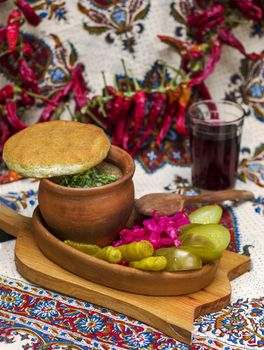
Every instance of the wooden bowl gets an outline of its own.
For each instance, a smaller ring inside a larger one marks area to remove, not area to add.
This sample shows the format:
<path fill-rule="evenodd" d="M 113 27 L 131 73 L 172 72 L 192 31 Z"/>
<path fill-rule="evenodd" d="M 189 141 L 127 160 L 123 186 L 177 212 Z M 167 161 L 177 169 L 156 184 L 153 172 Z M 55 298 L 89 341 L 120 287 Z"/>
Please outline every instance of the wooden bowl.
<path fill-rule="evenodd" d="M 218 265 L 218 261 L 213 262 L 205 265 L 199 270 L 195 270 L 178 272 L 153 272 L 143 271 L 133 268 L 109 263 L 88 255 L 73 248 L 67 245 L 52 234 L 45 226 L 38 207 L 33 213 L 33 231 L 39 247 L 45 256 L 57 264 L 76 275 L 93 282 L 99 284 L 116 289 L 132 293 L 156 296 L 173 296 L 187 294 L 196 292 L 207 286 L 214 278 L 216 274 Z"/>
<path fill-rule="evenodd" d="M 123 174 L 120 179 L 110 184 L 99 187 L 89 188 L 71 188 L 62 186 L 56 183 L 56 178 L 52 179 L 42 179 L 39 186 L 38 195 L 39 208 L 45 224 L 49 230 L 61 240 L 71 240 L 104 246 L 112 243 L 120 231 L 125 226 L 133 208 L 134 202 L 134 187 L 132 179 L 135 168 L 134 161 L 129 154 L 120 148 L 111 145 L 109 154 L 106 161 L 119 167 Z"/>

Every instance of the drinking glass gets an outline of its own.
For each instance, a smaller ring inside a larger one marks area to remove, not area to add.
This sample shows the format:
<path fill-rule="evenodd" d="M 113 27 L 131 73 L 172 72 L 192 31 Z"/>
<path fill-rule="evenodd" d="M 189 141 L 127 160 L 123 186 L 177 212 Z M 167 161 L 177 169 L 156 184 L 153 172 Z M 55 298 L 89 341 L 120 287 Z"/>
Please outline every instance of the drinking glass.
<path fill-rule="evenodd" d="M 212 190 L 221 190 L 234 187 L 236 179 L 240 148 L 241 137 L 244 117 L 244 109 L 238 104 L 224 100 L 216 101 L 210 100 L 206 100 L 192 104 L 188 111 L 188 117 L 190 141 L 192 169 L 192 182 L 193 186 L 199 189 Z"/>

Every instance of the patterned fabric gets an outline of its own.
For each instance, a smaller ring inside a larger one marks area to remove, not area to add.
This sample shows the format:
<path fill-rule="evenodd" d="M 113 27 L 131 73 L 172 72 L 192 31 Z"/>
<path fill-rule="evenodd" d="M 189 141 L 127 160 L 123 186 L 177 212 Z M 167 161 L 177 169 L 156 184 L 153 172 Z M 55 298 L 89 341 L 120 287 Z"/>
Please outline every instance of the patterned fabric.
<path fill-rule="evenodd" d="M 42 348 L 55 349 L 156 349 L 231 349 L 237 345 L 252 348 L 262 346 L 262 337 L 261 333 L 263 298 L 256 300 L 239 300 L 220 312 L 200 317 L 194 322 L 194 340 L 191 347 L 170 338 L 143 323 L 98 306 L 55 293 L 30 285 L 26 282 L 3 276 L 0 279 L 0 348 L 9 344 L 15 344 L 22 347 L 36 349 Z M 21 192 L 10 191 L 0 196 L 0 202 L 18 211 L 29 214 L 37 204 L 37 191 L 33 188 L 38 184 L 29 180 L 23 180 L 25 191 Z M 224 206 L 224 213 L 221 223 L 229 228 L 231 235 L 231 242 L 229 248 L 233 251 L 244 251 L 245 254 L 249 254 L 249 246 L 241 247 L 239 226 L 236 215 L 232 207 Z M 171 184 L 166 187 L 167 191 L 175 192 L 179 191 L 190 194 L 196 193 L 191 187 L 187 179 L 177 176 Z M 237 317 L 238 313 L 243 313 L 243 332 L 238 332 L 238 326 L 242 321 Z M 195 206 L 188 206 L 185 211 L 190 212 L 196 208 Z M 254 341 L 249 336 L 252 332 L 254 336 Z M 236 328 L 237 334 L 231 333 Z M 254 320 L 252 324 L 252 316 Z"/>
<path fill-rule="evenodd" d="M 250 150 L 246 148 L 242 148 L 242 153 L 246 154 L 247 156 L 248 157 L 243 158 L 239 166 L 239 170 L 238 173 L 239 179 L 243 181 L 243 182 L 247 182 L 249 180 L 255 182 L 258 186 L 263 187 L 264 187 L 264 143 L 261 143 L 255 150 L 253 155 L 251 157 Z"/>
<path fill-rule="evenodd" d="M 73 66 L 77 59 L 84 64 L 86 76 L 92 96 L 101 93 L 104 83 L 100 72 L 105 72 L 106 80 L 109 85 L 114 85 L 113 77 L 117 75 L 122 77 L 124 73 L 120 59 L 124 58 L 128 69 L 133 71 L 134 75 L 141 84 L 152 82 L 149 73 L 158 60 L 164 61 L 175 68 L 179 62 L 179 56 L 174 48 L 169 48 L 158 40 L 157 35 L 164 35 L 175 36 L 180 39 L 184 39 L 185 31 L 174 10 L 179 4 L 183 6 L 183 2 L 172 1 L 126 0 L 99 0 L 57 1 L 28 0 L 42 18 L 40 25 L 35 28 L 29 25 L 23 26 L 23 37 L 30 42 L 33 47 L 37 61 L 35 68 L 42 85 L 41 91 L 56 91 L 56 87 L 66 84 L 69 74 L 67 66 L 70 62 Z M 232 48 L 225 47 L 216 71 L 205 81 L 213 98 L 226 98 L 249 105 L 248 112 L 262 124 L 264 117 L 263 61 L 257 61 L 253 65 Z M 168 164 L 185 165 L 189 163 L 187 148 L 183 140 L 179 140 L 173 127 L 161 150 L 156 149 L 151 143 L 146 146 L 137 158 L 145 170 L 150 173 Z M 246 46 L 249 51 L 258 52 L 262 46 L 263 30 L 260 25 L 255 24 L 250 26 L 241 25 L 236 30 L 236 34 L 242 42 L 246 42 Z M 17 68 L 8 55 L 0 57 L 0 85 L 10 81 L 16 81 L 17 73 Z M 33 110 L 27 110 L 23 117 L 27 123 L 31 120 L 36 120 L 40 112 L 40 107 Z M 11 6 L 11 1 L 0 2 L 1 12 L 1 21 L 4 22 Z M 56 118 L 60 117 L 64 119 L 70 118 L 68 108 L 61 108 L 56 113 Z"/>
<path fill-rule="evenodd" d="M 264 298 L 254 299 L 240 299 L 220 312 L 199 317 L 194 323 L 195 335 L 193 342 L 190 347 L 175 340 L 140 322 L 110 310 L 30 285 L 31 284 L 0 276 L 0 349 L 9 350 L 9 345 L 16 344 L 16 350 L 23 349 L 48 349 L 52 350 L 81 349 L 150 349 L 165 350 L 169 349 L 194 350 L 200 350 L 219 349 L 223 350 L 242 349 L 255 349 L 264 347 L 264 333 L 263 322 Z"/>
<path fill-rule="evenodd" d="M 264 330 L 263 326 L 264 318 L 264 298 L 248 300 L 250 299 L 240 299 L 221 312 L 216 313 L 204 316 L 196 320 L 195 327 L 198 327 L 198 332 L 203 335 L 199 335 L 192 347 L 192 349 L 199 350 L 215 349 L 216 350 L 221 349 L 225 350 L 230 349 L 256 349 L 264 347 Z"/>
<path fill-rule="evenodd" d="M 241 102 L 246 112 L 242 138 L 241 158 L 236 188 L 252 191 L 255 195 L 255 201 L 240 204 L 224 203 L 225 215 L 222 222 L 231 229 L 232 237 L 229 249 L 252 256 L 252 270 L 233 281 L 230 306 L 220 312 L 200 317 L 194 322 L 194 338 L 191 347 L 183 344 L 138 321 L 104 308 L 31 285 L 17 272 L 14 261 L 14 239 L 0 244 L 0 350 L 37 349 L 65 350 L 70 349 L 144 349 L 216 350 L 255 349 L 263 348 L 264 277 L 262 272 L 264 263 L 264 221 L 264 198 L 263 193 L 264 171 L 263 137 L 264 133 L 264 117 L 263 60 L 252 65 L 237 52 L 225 46 L 217 70 L 205 81 L 214 99 L 226 98 Z M 61 1 L 27 0 L 35 8 L 42 18 L 41 24 L 35 28 L 28 25 L 23 26 L 23 36 L 32 43 L 38 59 L 37 72 L 43 91 L 52 91 L 68 82 L 67 63 L 82 62 L 92 95 L 101 93 L 104 84 L 100 72 L 105 71 L 107 84 L 114 85 L 113 77 L 118 75 L 117 84 L 122 85 L 124 81 L 124 73 L 121 62 L 121 57 L 142 86 L 158 86 L 160 79 L 158 60 L 165 61 L 176 68 L 179 61 L 178 53 L 156 39 L 158 34 L 184 38 L 184 29 L 175 16 L 174 8 L 184 1 L 116 0 L 93 0 Z M 147 193 L 163 191 L 190 194 L 197 193 L 192 187 L 188 143 L 181 139 L 172 128 L 160 150 L 150 142 L 136 159 L 136 169 L 134 180 L 137 198 Z M 0 202 L 30 217 L 37 203 L 36 196 L 39 184 L 29 179 L 21 179 L 1 168 Z M 263 29 L 259 24 L 240 25 L 235 31 L 238 38 L 242 41 L 249 52 L 259 52 L 263 45 Z M 4 58 L 0 57 L 0 86 L 16 79 L 17 69 Z M 12 0 L 0 2 L 1 23 L 5 22 L 7 14 L 12 6 Z M 24 120 L 35 120 L 40 112 L 40 107 L 33 111 L 26 111 Z M 67 109 L 58 111 L 57 117 L 70 118 Z M 167 82 L 171 78 L 166 75 Z"/>
<path fill-rule="evenodd" d="M 0 348 L 2 343 L 6 344 L 18 341 L 22 349 L 22 343 L 25 348 L 30 345 L 34 349 L 40 349 L 45 347 L 51 349 L 128 349 L 164 349 L 168 345 L 172 348 L 176 346 L 177 341 L 166 337 L 159 332 L 137 321 L 131 319 L 125 316 L 89 303 L 77 300 L 32 286 L 28 284 L 0 277 L 1 284 L 0 291 Z"/>

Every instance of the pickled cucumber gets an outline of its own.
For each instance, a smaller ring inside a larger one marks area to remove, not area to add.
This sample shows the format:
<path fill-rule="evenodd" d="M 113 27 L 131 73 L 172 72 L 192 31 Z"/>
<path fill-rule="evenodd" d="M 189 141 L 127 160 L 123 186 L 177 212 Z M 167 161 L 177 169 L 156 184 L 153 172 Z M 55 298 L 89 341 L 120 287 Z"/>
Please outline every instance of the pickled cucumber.
<path fill-rule="evenodd" d="M 218 205 L 207 205 L 197 209 L 188 215 L 189 219 L 192 224 L 217 224 L 220 222 L 222 215 L 223 212 L 222 208 Z"/>
<path fill-rule="evenodd" d="M 190 229 L 191 228 L 197 226 L 201 225 L 200 224 L 194 223 L 189 223 L 191 224 L 187 224 L 185 225 L 180 227 L 180 231 L 183 233 Z"/>
<path fill-rule="evenodd" d="M 210 238 L 205 237 L 207 236 L 202 235 L 198 232 L 199 233 L 193 232 L 185 232 L 179 236 L 181 243 L 184 246 L 200 246 L 209 249 L 214 249 L 215 247 L 215 245 Z"/>
<path fill-rule="evenodd" d="M 180 250 L 179 248 L 181 247 L 171 247 L 167 248 L 162 248 L 155 250 L 154 255 L 155 256 L 164 256 L 167 260 L 167 265 L 165 269 L 167 271 L 178 271 L 187 270 L 200 269 L 202 266 L 202 261 L 200 257 L 187 250 L 185 250 L 182 246 Z"/>
<path fill-rule="evenodd" d="M 202 264 L 206 264 L 210 262 L 214 261 L 220 258 L 222 254 L 223 253 L 218 251 L 214 248 L 209 248 L 201 246 L 180 246 L 179 249 L 193 254 L 196 256 L 200 257 Z"/>
<path fill-rule="evenodd" d="M 180 240 L 184 246 L 203 246 L 209 249 L 214 249 L 221 254 L 228 246 L 230 242 L 230 233 L 228 229 L 222 225 L 216 224 L 205 224 L 203 225 L 196 226 L 188 229 L 183 233 L 179 236 Z"/>

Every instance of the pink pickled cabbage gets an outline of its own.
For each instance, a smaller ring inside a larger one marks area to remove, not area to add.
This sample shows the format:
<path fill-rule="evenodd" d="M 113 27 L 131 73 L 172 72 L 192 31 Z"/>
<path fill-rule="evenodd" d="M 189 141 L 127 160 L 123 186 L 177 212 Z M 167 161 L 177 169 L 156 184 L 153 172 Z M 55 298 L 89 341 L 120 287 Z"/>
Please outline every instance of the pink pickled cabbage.
<path fill-rule="evenodd" d="M 182 211 L 177 212 L 175 215 L 170 217 L 166 216 L 158 216 L 154 210 L 152 219 L 147 219 L 143 221 L 143 227 L 135 226 L 131 229 L 123 229 L 120 233 L 120 238 L 113 242 L 113 246 L 117 246 L 143 240 L 147 240 L 153 245 L 154 249 L 165 247 L 173 246 L 180 246 L 181 244 L 178 236 L 180 232 L 179 228 L 182 226 L 190 223 L 188 216 Z"/>

